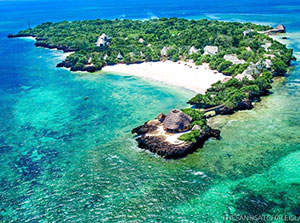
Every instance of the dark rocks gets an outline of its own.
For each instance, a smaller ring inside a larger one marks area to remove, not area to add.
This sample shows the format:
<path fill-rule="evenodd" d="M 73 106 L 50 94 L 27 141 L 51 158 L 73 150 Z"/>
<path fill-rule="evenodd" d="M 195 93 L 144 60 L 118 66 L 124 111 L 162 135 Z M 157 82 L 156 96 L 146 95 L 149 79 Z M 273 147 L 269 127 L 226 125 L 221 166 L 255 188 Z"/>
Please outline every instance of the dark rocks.
<path fill-rule="evenodd" d="M 250 100 L 243 100 L 240 104 L 239 102 L 238 110 L 248 110 L 253 108 L 252 101 Z"/>
<path fill-rule="evenodd" d="M 144 125 L 140 126 L 136 128 L 132 129 L 131 133 L 133 134 L 137 133 L 135 134 L 141 135 L 145 134 L 149 132 L 153 132 L 153 131 L 157 130 L 158 127 L 154 125 L 150 125 L 146 122 L 145 121 Z"/>
<path fill-rule="evenodd" d="M 59 67 L 71 68 L 72 66 L 73 65 L 68 62 L 70 61 L 64 60 L 66 61 L 62 61 L 62 62 L 57 64 L 56 67 L 58 67 L 61 68 Z"/>
<path fill-rule="evenodd" d="M 95 66 L 85 66 L 82 70 L 82 71 L 91 72 L 95 72 L 97 70 Z"/>
<path fill-rule="evenodd" d="M 228 115 L 232 114 L 237 111 L 242 110 L 249 110 L 253 108 L 252 101 L 248 99 L 247 99 L 245 100 L 244 100 L 238 104 L 239 105 L 234 108 L 230 109 L 229 108 L 225 106 L 218 110 L 216 110 L 216 114 L 219 115 Z"/>
<path fill-rule="evenodd" d="M 166 116 L 164 113 L 160 113 L 157 117 L 157 119 L 161 122 L 163 122 L 165 120 Z"/>
<path fill-rule="evenodd" d="M 281 25 L 277 25 L 276 28 L 266 31 L 267 34 L 271 35 L 273 34 L 286 33 L 286 29 L 284 25 L 280 24 Z"/>
<path fill-rule="evenodd" d="M 41 47 L 51 49 L 63 50 L 61 51 L 66 52 L 73 52 L 77 51 L 77 49 L 64 46 L 56 45 L 49 45 L 49 44 L 42 41 L 37 41 L 35 44 L 36 47 Z"/>
<path fill-rule="evenodd" d="M 93 72 L 97 72 L 95 71 L 99 70 L 101 69 L 97 69 L 95 66 L 91 65 L 80 67 L 76 67 L 75 64 L 70 63 L 70 61 L 66 60 L 65 61 L 61 61 L 63 62 L 57 64 L 56 67 L 61 68 L 61 67 L 70 68 L 70 70 L 75 72 L 78 71 Z"/>
<path fill-rule="evenodd" d="M 8 38 L 12 38 L 25 37 L 37 37 L 35 35 L 27 34 L 10 34 L 9 33 Z"/>

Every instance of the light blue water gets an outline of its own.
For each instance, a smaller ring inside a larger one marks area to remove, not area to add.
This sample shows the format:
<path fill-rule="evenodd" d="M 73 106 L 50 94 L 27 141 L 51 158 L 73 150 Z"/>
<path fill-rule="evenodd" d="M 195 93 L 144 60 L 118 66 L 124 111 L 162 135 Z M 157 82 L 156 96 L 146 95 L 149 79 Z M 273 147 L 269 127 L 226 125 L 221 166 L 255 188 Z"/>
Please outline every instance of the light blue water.
<path fill-rule="evenodd" d="M 205 144 L 204 148 L 184 159 L 167 161 L 139 149 L 130 133 L 131 129 L 163 111 L 176 107 L 185 107 L 185 102 L 194 93 L 181 89 L 175 88 L 129 76 L 109 75 L 77 75 L 63 69 L 58 69 L 54 66 L 62 60 L 62 53 L 34 47 L 32 40 L 16 39 L 7 39 L 6 35 L 27 27 L 27 18 L 34 25 L 48 21 L 105 18 L 136 18 L 167 17 L 208 18 L 238 21 L 252 21 L 274 25 L 284 23 L 289 31 L 286 43 L 296 51 L 295 55 L 300 59 L 300 5 L 298 1 L 283 2 L 279 1 L 216 1 L 209 3 L 202 1 L 137 1 L 133 0 L 101 2 L 97 1 L 34 1 L 0 1 L 0 191 L 0 222 L 144 222 L 223 222 L 223 215 L 263 213 L 268 214 L 294 214 L 300 199 L 299 153 L 300 147 L 300 71 L 298 66 L 290 73 L 285 82 L 277 84 L 273 95 L 265 99 L 251 111 L 241 112 L 226 118 L 216 118 L 215 125 L 222 127 L 222 141 L 212 140 Z M 86 96 L 90 98 L 86 101 L 82 100 Z"/>

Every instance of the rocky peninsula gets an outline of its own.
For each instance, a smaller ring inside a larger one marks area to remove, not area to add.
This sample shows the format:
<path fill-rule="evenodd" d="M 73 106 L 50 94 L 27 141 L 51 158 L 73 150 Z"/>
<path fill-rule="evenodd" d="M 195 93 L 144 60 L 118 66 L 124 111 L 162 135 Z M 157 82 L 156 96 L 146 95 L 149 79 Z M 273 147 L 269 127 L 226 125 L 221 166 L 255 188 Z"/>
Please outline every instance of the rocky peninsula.
<path fill-rule="evenodd" d="M 136 139 L 140 148 L 148 150 L 161 156 L 167 159 L 171 159 L 181 158 L 195 151 L 199 148 L 201 148 L 206 140 L 212 137 L 220 140 L 220 131 L 209 127 L 206 125 L 202 127 L 195 124 L 191 131 L 189 129 L 193 119 L 179 110 L 173 110 L 166 116 L 162 113 L 153 120 L 151 120 L 136 128 L 132 130 L 132 134 L 137 133 Z M 195 138 L 190 141 L 185 141 L 180 137 L 188 132 L 194 132 L 198 133 Z"/>

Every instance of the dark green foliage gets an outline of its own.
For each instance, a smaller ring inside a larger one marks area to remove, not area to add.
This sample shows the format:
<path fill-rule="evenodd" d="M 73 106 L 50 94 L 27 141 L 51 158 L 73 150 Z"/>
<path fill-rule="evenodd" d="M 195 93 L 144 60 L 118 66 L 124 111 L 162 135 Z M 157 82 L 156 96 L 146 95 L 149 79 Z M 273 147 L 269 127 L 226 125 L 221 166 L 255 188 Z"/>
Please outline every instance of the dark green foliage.
<path fill-rule="evenodd" d="M 191 117 L 192 117 L 193 121 L 200 120 L 203 118 L 204 114 L 204 113 L 194 109 L 190 108 L 184 108 L 186 109 L 182 109 L 182 113 L 183 112 Z"/>
<path fill-rule="evenodd" d="M 193 126 L 197 125 L 202 128 L 206 126 L 207 126 L 207 121 L 204 117 L 203 119 L 196 121 L 194 121 L 191 123 L 191 127 L 195 127 Z"/>
<path fill-rule="evenodd" d="M 212 57 L 208 55 L 202 57 L 203 49 L 206 45 L 215 45 L 222 49 L 233 52 L 237 47 L 254 45 L 254 47 L 259 45 L 259 41 L 253 42 L 250 37 L 244 38 L 242 34 L 244 30 L 252 29 L 256 31 L 268 29 L 270 27 L 246 23 L 211 21 L 206 19 L 200 20 L 192 20 L 173 18 L 163 18 L 142 21 L 136 20 L 102 20 L 78 21 L 70 22 L 66 21 L 55 23 L 44 23 L 32 29 L 20 31 L 19 34 L 33 35 L 37 37 L 39 44 L 45 44 L 51 46 L 62 46 L 77 50 L 77 52 L 66 59 L 72 66 L 81 67 L 89 64 L 87 62 L 91 56 L 94 65 L 99 68 L 107 64 L 114 64 L 119 62 L 132 63 L 142 61 L 157 61 L 161 59 L 160 55 L 160 51 L 164 46 L 169 47 L 167 58 L 177 62 L 181 57 L 188 58 L 193 56 L 187 54 L 190 47 L 193 46 L 200 50 L 198 57 L 193 58 L 197 64 L 210 63 L 211 67 L 222 72 L 230 67 L 230 64 L 222 59 L 222 53 L 216 57 Z M 104 47 L 100 49 L 95 46 L 96 41 L 103 32 L 112 38 L 108 47 Z M 123 60 L 115 60 L 119 52 L 123 55 Z M 143 43 L 138 42 L 141 37 L 145 42 Z M 134 57 L 130 56 L 129 53 L 135 53 Z M 103 59 L 106 54 L 109 58 Z M 141 51 L 145 57 L 141 56 Z"/>
<path fill-rule="evenodd" d="M 198 126 L 203 127 L 207 125 L 207 120 L 205 118 L 204 113 L 196 109 L 188 108 L 184 108 L 186 109 L 182 109 L 183 112 L 191 117 L 192 119 L 191 127 L 193 127 L 195 125 L 200 125 Z"/>
<path fill-rule="evenodd" d="M 201 131 L 195 130 L 184 134 L 179 137 L 179 139 L 188 143 L 194 142 L 194 143 L 196 142 L 196 138 L 200 136 L 201 133 L 199 132 Z"/>
<path fill-rule="evenodd" d="M 237 76 L 236 75 L 243 72 L 249 65 L 249 63 L 244 63 L 246 64 L 236 64 L 232 66 L 227 68 L 228 69 L 223 70 L 223 73 L 227 75 Z"/>
<path fill-rule="evenodd" d="M 273 60 L 272 61 L 273 65 L 272 68 L 274 71 L 275 75 L 276 75 L 280 76 L 285 74 L 287 72 L 288 66 L 285 62 L 279 59 L 275 59 Z"/>

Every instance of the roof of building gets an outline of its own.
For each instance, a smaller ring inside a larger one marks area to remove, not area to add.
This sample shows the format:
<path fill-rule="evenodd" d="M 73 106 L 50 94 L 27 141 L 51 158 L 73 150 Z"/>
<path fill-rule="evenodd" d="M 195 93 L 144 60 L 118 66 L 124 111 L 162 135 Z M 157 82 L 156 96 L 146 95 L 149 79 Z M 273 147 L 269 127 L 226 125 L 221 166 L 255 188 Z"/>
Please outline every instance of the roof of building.
<path fill-rule="evenodd" d="M 218 53 L 219 49 L 217 46 L 205 46 L 204 51 L 204 55 L 208 54 L 211 55 L 216 55 Z"/>
<path fill-rule="evenodd" d="M 180 110 L 176 109 L 172 110 L 171 110 L 164 120 L 163 124 L 166 129 L 174 131 L 183 130 L 190 126 L 191 122 L 192 122 L 192 118 Z"/>
<path fill-rule="evenodd" d="M 224 58 L 226 61 L 229 61 L 233 63 L 234 64 L 242 64 L 247 63 L 245 62 L 247 61 L 238 59 L 237 55 L 235 54 L 227 54 L 229 55 L 225 55 Z"/>

